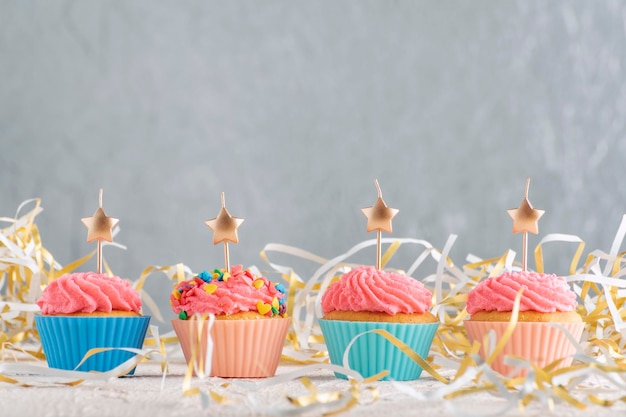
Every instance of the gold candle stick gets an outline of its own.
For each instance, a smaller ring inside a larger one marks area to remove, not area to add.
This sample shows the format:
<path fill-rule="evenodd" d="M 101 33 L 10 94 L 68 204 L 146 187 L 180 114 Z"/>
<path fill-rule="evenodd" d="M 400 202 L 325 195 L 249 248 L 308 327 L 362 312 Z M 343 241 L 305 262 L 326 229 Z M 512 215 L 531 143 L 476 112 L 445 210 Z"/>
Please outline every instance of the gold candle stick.
<path fill-rule="evenodd" d="M 102 241 L 105 240 L 112 243 L 112 229 L 117 225 L 119 221 L 118 219 L 107 216 L 102 208 L 103 189 L 99 189 L 99 204 L 98 208 L 92 217 L 84 218 L 81 219 L 82 223 L 87 227 L 88 231 L 87 242 L 97 241 L 96 262 L 97 260 L 97 273 L 102 273 Z"/>
<path fill-rule="evenodd" d="M 234 217 L 230 215 L 225 206 L 225 200 L 224 191 L 221 194 L 221 208 L 216 218 L 208 220 L 204 223 L 214 232 L 213 242 L 216 246 L 219 242 L 224 244 L 225 271 L 230 272 L 230 266 L 228 242 L 238 243 L 237 228 L 243 223 L 244 219 Z"/>
<path fill-rule="evenodd" d="M 528 198 L 530 178 L 527 178 L 524 197 L 523 201 L 518 208 L 506 210 L 513 220 L 513 233 L 516 234 L 522 231 L 522 267 L 523 271 L 527 271 L 527 240 L 528 232 L 535 234 L 538 234 L 538 221 L 545 212 L 544 210 L 534 209 Z"/>
<path fill-rule="evenodd" d="M 392 220 L 399 211 L 399 210 L 393 208 L 389 208 L 385 203 L 382 197 L 381 189 L 377 180 L 375 180 L 375 184 L 378 194 L 378 198 L 373 206 L 361 209 L 368 220 L 366 229 L 368 233 L 375 230 L 377 231 L 377 240 L 376 267 L 379 271 L 381 268 L 381 238 L 382 230 L 391 233 L 392 231 Z"/>

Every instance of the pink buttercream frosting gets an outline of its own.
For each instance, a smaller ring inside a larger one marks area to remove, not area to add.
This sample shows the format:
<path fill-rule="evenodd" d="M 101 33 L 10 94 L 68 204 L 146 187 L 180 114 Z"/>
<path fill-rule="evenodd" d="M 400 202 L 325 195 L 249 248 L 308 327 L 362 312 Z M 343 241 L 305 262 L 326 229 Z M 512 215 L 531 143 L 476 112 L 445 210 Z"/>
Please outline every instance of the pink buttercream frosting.
<path fill-rule="evenodd" d="M 256 311 L 267 316 L 284 315 L 286 308 L 284 294 L 285 290 L 282 284 L 273 283 L 265 277 L 255 275 L 251 271 L 243 269 L 241 265 L 231 267 L 230 273 L 226 273 L 222 270 L 215 270 L 211 273 L 204 271 L 192 279 L 180 282 L 176 286 L 170 296 L 170 303 L 174 312 L 179 314 L 180 318 L 186 318 L 194 314 L 211 313 L 217 315 L 228 315 L 241 312 Z M 259 303 L 265 306 L 261 308 L 271 308 L 263 313 L 259 310 Z"/>
<path fill-rule="evenodd" d="M 469 315 L 481 311 L 512 311 L 516 295 L 521 288 L 525 289 L 521 296 L 520 311 L 533 311 L 549 313 L 558 311 L 565 312 L 572 311 L 577 307 L 576 295 L 571 289 L 565 278 L 554 275 L 525 271 L 519 272 L 506 272 L 496 277 L 488 278 L 478 283 L 476 287 L 469 292 L 466 306 Z"/>
<path fill-rule="evenodd" d="M 130 311 L 138 313 L 142 305 L 139 293 L 131 287 L 130 283 L 116 276 L 112 277 L 92 272 L 74 273 L 64 275 L 52 281 L 45 289 L 42 295 L 36 303 L 41 308 L 41 312 L 46 315 L 103 312 L 108 313 L 112 311 Z"/>
<path fill-rule="evenodd" d="M 360 266 L 342 275 L 339 281 L 331 285 L 322 297 L 322 309 L 324 313 L 335 311 L 353 311 L 384 312 L 392 315 L 398 313 L 425 313 L 430 309 L 432 294 L 421 282 L 411 277 L 397 273 L 378 270 L 372 266 Z"/>

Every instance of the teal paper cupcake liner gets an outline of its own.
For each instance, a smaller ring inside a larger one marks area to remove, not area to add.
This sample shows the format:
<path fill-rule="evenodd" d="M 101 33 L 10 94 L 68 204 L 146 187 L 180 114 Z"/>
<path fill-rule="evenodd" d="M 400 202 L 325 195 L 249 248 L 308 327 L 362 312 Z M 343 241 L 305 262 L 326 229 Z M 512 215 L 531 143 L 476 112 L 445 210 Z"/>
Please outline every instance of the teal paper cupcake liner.
<path fill-rule="evenodd" d="M 76 367 L 91 348 L 132 348 L 141 349 L 150 320 L 150 316 L 108 317 L 60 316 L 35 316 L 35 320 L 49 367 L 67 370 L 107 372 L 133 357 L 134 353 L 118 350 L 112 350 L 95 354 L 90 357 L 77 368 Z M 129 374 L 134 374 L 134 368 Z"/>
<path fill-rule="evenodd" d="M 414 324 L 375 322 L 358 322 L 327 320 L 320 319 L 319 323 L 327 346 L 331 363 L 338 365 L 343 365 L 343 356 L 348 345 L 356 335 L 372 330 L 385 330 L 400 340 L 426 360 L 434 337 L 439 326 L 439 322 Z M 351 347 L 348 357 L 349 368 L 359 372 L 365 379 L 387 369 L 390 373 L 382 380 L 396 380 L 401 381 L 418 379 L 422 372 L 422 368 L 390 342 L 382 336 L 374 333 L 368 333 L 358 338 Z M 336 372 L 337 377 L 347 379 L 345 375 Z"/>

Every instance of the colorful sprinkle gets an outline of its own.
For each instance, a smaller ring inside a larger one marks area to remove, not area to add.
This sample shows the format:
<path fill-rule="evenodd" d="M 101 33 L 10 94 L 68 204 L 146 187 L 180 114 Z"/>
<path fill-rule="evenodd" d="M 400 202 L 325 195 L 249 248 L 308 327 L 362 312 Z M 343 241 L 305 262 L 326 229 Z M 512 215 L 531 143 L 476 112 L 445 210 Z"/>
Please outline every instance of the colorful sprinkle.
<path fill-rule="evenodd" d="M 212 274 L 205 270 L 198 274 L 198 278 L 202 279 L 205 282 L 209 282 L 211 281 L 213 277 Z"/>
<path fill-rule="evenodd" d="M 282 283 L 275 283 L 275 286 L 276 290 L 284 294 L 285 294 L 286 290 Z"/>
<path fill-rule="evenodd" d="M 213 294 L 218 288 L 219 287 L 215 284 L 206 284 L 204 287 L 205 292 L 208 294 Z"/>
<path fill-rule="evenodd" d="M 175 299 L 179 300 L 181 297 L 181 292 L 183 291 L 178 290 L 174 290 L 172 294 Z"/>
<path fill-rule="evenodd" d="M 188 318 L 188 316 L 186 312 L 181 310 L 179 314 L 179 319 L 183 320 L 187 320 Z"/>
<path fill-rule="evenodd" d="M 212 278 L 219 281 L 226 281 L 230 278 L 231 274 L 229 272 L 218 269 L 214 269 L 213 271 Z"/>
<path fill-rule="evenodd" d="M 257 307 L 258 312 L 262 315 L 265 315 L 272 310 L 272 307 L 268 304 L 261 302 L 263 301 L 258 301 L 256 305 Z"/>
<path fill-rule="evenodd" d="M 278 312 L 279 304 L 277 297 L 274 297 L 272 301 L 272 306 L 274 310 L 275 308 Z"/>
<path fill-rule="evenodd" d="M 265 282 L 261 279 L 257 279 L 253 282 L 253 286 L 257 289 L 259 289 L 263 287 L 264 283 Z"/>

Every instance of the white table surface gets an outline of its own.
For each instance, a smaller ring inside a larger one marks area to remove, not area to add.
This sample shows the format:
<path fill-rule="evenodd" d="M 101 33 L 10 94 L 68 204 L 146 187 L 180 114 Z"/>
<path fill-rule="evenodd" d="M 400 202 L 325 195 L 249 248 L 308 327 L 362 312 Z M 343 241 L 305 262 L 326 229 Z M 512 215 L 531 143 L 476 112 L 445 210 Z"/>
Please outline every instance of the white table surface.
<path fill-rule="evenodd" d="M 137 367 L 135 376 L 98 381 L 88 381 L 76 386 L 52 386 L 26 387 L 0 383 L 0 413 L 3 417 L 54 416 L 76 417 L 105 416 L 125 417 L 232 416 L 295 415 L 320 415 L 322 410 L 312 410 L 306 413 L 289 403 L 286 396 L 303 396 L 309 393 L 300 382 L 293 380 L 256 391 L 241 388 L 232 384 L 224 389 L 221 384 L 233 381 L 218 378 L 194 379 L 193 386 L 198 386 L 206 392 L 211 389 L 227 397 L 230 402 L 221 404 L 212 401 L 204 408 L 200 396 L 182 397 L 185 366 L 180 360 L 170 364 L 170 373 L 166 376 L 163 386 L 160 365 L 155 362 L 142 363 Z M 379 390 L 379 398 L 373 402 L 368 391 L 363 391 L 362 403 L 340 414 L 347 416 L 372 416 L 391 415 L 395 417 L 419 415 L 430 416 L 449 416 L 492 415 L 506 406 L 506 400 L 487 393 L 474 394 L 454 401 L 445 400 L 418 400 L 404 393 L 391 382 L 376 382 L 371 385 Z M 622 402 L 609 407 L 591 405 L 584 411 L 563 403 L 558 403 L 552 412 L 547 406 L 534 402 L 524 410 L 515 408 L 494 415 L 519 416 L 626 416 L 626 404 Z M 348 381 L 335 378 L 331 372 L 326 370 L 311 371 L 308 376 L 320 393 L 346 391 L 351 387 Z M 441 388 L 441 383 L 425 373 L 419 380 L 402 383 L 416 390 L 422 392 Z M 281 374 L 299 369 L 298 365 L 280 365 L 277 374 Z M 445 376 L 453 375 L 451 371 L 442 371 Z"/>

